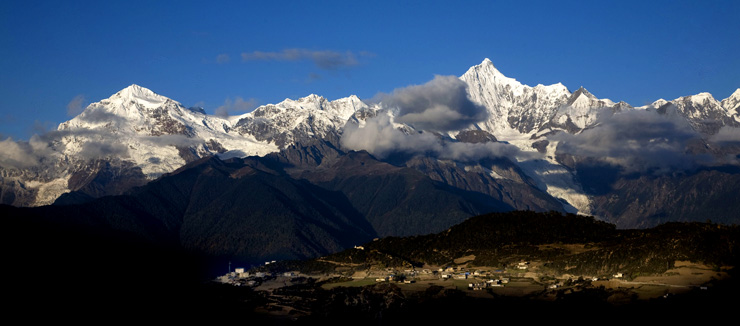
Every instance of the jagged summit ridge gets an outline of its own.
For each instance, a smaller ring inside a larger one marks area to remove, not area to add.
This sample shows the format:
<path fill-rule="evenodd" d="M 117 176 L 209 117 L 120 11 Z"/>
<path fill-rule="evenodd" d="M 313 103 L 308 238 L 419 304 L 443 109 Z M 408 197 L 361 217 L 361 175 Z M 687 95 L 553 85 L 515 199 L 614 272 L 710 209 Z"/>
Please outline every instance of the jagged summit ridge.
<path fill-rule="evenodd" d="M 468 84 L 468 92 L 472 100 L 486 107 L 489 111 L 489 120 L 474 127 L 488 131 L 500 138 L 507 138 L 507 135 L 530 135 L 538 132 L 545 128 L 556 128 L 572 132 L 586 128 L 595 122 L 601 108 L 614 106 L 613 102 L 607 99 L 600 100 L 582 87 L 572 94 L 568 90 L 561 82 L 547 86 L 540 84 L 534 87 L 524 85 L 512 78 L 507 77 L 495 68 L 490 59 L 486 59 L 480 64 L 472 67 L 459 78 Z"/>
<path fill-rule="evenodd" d="M 722 100 L 721 103 L 722 107 L 726 110 L 728 115 L 732 117 L 736 122 L 740 122 L 740 87 L 727 98 Z"/>
<path fill-rule="evenodd" d="M 287 148 L 293 144 L 315 140 L 338 140 L 347 121 L 373 118 L 381 105 L 369 105 L 354 95 L 331 101 L 314 93 L 296 100 L 286 99 L 276 104 L 261 105 L 250 113 L 227 117 L 206 114 L 203 110 L 185 108 L 178 102 L 139 85 L 132 84 L 106 99 L 90 104 L 80 115 L 59 125 L 57 136 L 62 137 L 53 141 L 53 148 L 57 156 L 51 161 L 58 162 L 65 172 L 58 175 L 56 188 L 34 204 L 46 204 L 61 191 L 68 191 L 65 185 L 74 169 L 70 165 L 85 166 L 90 159 L 105 160 L 116 158 L 140 169 L 148 179 L 153 179 L 199 157 L 216 154 L 225 157 L 254 155 L 261 156 Z M 462 131 L 477 130 L 491 134 L 491 138 L 514 145 L 524 152 L 533 152 L 535 144 L 547 162 L 527 173 L 557 174 L 568 175 L 554 158 L 558 140 L 548 136 L 561 132 L 576 134 L 595 126 L 601 115 L 634 109 L 626 103 L 600 99 L 582 87 L 572 93 L 562 84 L 528 86 L 501 73 L 487 57 L 479 64 L 471 67 L 459 78 L 467 84 L 468 97 L 488 110 L 486 119 L 459 130 L 450 130 L 448 136 L 453 138 Z M 670 101 L 659 100 L 650 105 L 636 109 L 652 108 L 659 112 L 667 106 L 675 107 L 670 110 L 695 122 L 697 130 L 711 134 L 723 126 L 740 124 L 740 88 L 720 103 L 707 92 Z M 565 179 L 558 187 L 543 181 L 552 195 L 552 189 L 566 192 L 574 183 Z M 589 201 L 580 199 L 584 204 L 577 206 L 586 207 Z M 414 130 L 398 123 L 397 127 Z M 564 198 L 572 203 L 574 197 Z M 39 182 L 22 184 L 44 184 Z"/>

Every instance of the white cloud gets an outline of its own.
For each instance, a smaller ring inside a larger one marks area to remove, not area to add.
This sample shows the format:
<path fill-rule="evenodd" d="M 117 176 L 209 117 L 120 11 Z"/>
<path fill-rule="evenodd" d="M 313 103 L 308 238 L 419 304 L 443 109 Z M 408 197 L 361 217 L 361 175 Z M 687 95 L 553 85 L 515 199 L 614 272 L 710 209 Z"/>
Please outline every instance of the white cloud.
<path fill-rule="evenodd" d="M 230 55 L 226 54 L 219 54 L 216 58 L 216 62 L 219 64 L 224 64 L 230 62 Z"/>
<path fill-rule="evenodd" d="M 382 113 L 377 116 L 366 120 L 362 127 L 355 123 L 349 122 L 345 125 L 342 137 L 340 141 L 342 147 L 352 150 L 365 150 L 377 157 L 383 159 L 395 153 L 432 156 L 437 158 L 471 162 L 480 160 L 484 158 L 501 157 L 511 158 L 522 153 L 515 146 L 496 142 L 480 143 L 462 143 L 444 139 L 430 132 L 419 132 L 406 133 L 396 128 L 393 123 L 390 116 L 386 113 Z"/>
<path fill-rule="evenodd" d="M 391 94 L 381 94 L 376 96 L 376 100 L 381 101 L 382 105 L 398 111 L 395 121 L 411 125 L 416 129 L 425 130 L 445 131 L 462 129 L 474 123 L 482 121 L 489 117 L 486 109 L 470 100 L 467 93 L 467 84 L 454 76 L 435 76 L 434 79 L 422 85 L 411 86 L 394 90 Z"/>
<path fill-rule="evenodd" d="M 67 115 L 71 116 L 75 116 L 81 113 L 84 109 L 83 105 L 85 101 L 85 97 L 81 94 L 76 96 L 67 104 Z"/>
<path fill-rule="evenodd" d="M 236 97 L 233 101 L 229 99 L 225 100 L 224 104 L 215 109 L 214 114 L 221 117 L 229 117 L 227 116 L 250 112 L 257 107 L 258 101 L 253 98 L 246 100 L 240 97 Z"/>

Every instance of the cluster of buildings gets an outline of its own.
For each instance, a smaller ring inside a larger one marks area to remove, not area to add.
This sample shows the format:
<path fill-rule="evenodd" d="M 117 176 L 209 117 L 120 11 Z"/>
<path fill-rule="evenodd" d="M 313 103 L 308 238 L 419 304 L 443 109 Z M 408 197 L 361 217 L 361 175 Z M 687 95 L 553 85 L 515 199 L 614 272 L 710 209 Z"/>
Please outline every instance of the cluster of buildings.
<path fill-rule="evenodd" d="M 473 283 L 469 283 L 468 288 L 472 290 L 482 290 L 491 287 L 503 287 L 505 283 L 508 283 L 509 279 L 507 278 L 503 278 L 499 280 L 491 279 L 487 280 L 484 282 Z"/>
<path fill-rule="evenodd" d="M 259 285 L 260 280 L 265 278 L 282 276 L 285 277 L 294 277 L 298 276 L 299 272 L 287 272 L 278 274 L 267 272 L 254 272 L 250 273 L 243 268 L 235 268 L 234 270 L 224 275 L 218 277 L 216 281 L 227 284 L 239 286 L 245 285 L 248 286 L 254 286 Z M 270 262 L 266 262 L 265 265 L 269 265 L 271 263 L 275 263 L 275 260 Z"/>
<path fill-rule="evenodd" d="M 253 286 L 257 284 L 257 278 L 262 278 L 272 276 L 271 273 L 263 272 L 258 272 L 252 273 L 248 272 L 243 268 L 235 268 L 235 270 L 224 275 L 218 277 L 217 281 L 222 283 L 235 285 L 237 286 L 244 285 Z"/>
<path fill-rule="evenodd" d="M 386 269 L 385 274 L 375 278 L 375 282 L 386 282 L 413 283 L 419 280 L 446 280 L 450 279 L 459 280 L 474 280 L 477 282 L 469 283 L 469 289 L 475 290 L 479 290 L 491 287 L 502 287 L 509 282 L 509 278 L 492 275 L 505 272 L 501 270 L 492 271 L 481 271 L 483 270 L 468 271 L 463 267 L 449 266 L 451 267 L 440 268 L 436 270 L 424 269 L 419 270 L 415 269 L 406 269 L 401 273 L 392 269 Z"/>

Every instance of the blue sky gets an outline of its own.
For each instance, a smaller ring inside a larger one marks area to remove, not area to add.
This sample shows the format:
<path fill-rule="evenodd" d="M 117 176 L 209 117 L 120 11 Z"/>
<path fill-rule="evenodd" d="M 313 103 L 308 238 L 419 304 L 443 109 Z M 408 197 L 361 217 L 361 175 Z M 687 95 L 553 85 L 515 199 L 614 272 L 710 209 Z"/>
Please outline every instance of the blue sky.
<path fill-rule="evenodd" d="M 189 106 L 203 106 L 209 114 L 228 103 L 268 104 L 315 93 L 333 100 L 353 94 L 365 99 L 398 88 L 431 80 L 435 74 L 458 76 L 488 56 L 502 73 L 528 85 L 562 83 L 573 91 L 582 85 L 597 97 L 625 101 L 637 107 L 661 98 L 670 99 L 710 91 L 718 100 L 729 96 L 740 84 L 740 1 L 530 1 L 526 3 L 511 1 L 88 1 L 9 1 L 0 2 L 0 125 L 0 138 L 26 139 L 71 118 L 82 106 L 106 98 L 130 84 L 138 84 Z"/>

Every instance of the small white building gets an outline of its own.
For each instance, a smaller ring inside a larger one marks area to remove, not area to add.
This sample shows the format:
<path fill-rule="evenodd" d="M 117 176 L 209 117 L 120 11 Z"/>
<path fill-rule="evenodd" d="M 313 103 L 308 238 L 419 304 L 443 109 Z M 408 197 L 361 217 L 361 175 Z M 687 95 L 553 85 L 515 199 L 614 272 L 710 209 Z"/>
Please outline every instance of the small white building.
<path fill-rule="evenodd" d="M 460 274 L 456 274 L 452 277 L 455 279 L 467 279 L 467 274 L 465 273 L 458 273 Z"/>

